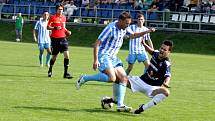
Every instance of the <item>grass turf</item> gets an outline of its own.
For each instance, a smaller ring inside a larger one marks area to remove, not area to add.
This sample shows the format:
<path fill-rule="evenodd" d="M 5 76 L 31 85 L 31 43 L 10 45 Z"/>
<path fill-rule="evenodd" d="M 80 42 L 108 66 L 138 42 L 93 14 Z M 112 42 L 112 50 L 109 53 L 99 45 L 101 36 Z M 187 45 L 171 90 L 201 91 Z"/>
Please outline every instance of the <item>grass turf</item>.
<path fill-rule="evenodd" d="M 27 43 L 21 43 L 0 41 L 0 53 L 1 57 L 0 66 L 0 120 L 3 121 L 99 121 L 103 120 L 110 121 L 115 121 L 119 120 L 128 121 L 135 121 L 139 120 L 150 121 L 215 121 L 215 116 L 214 115 L 215 111 L 214 98 L 215 86 L 214 77 L 215 57 L 208 55 L 201 55 L 177 53 L 172 53 L 172 68 L 171 95 L 162 103 L 146 111 L 140 115 L 135 115 L 131 113 L 117 113 L 114 106 L 112 110 L 102 110 L 100 106 L 100 99 L 104 96 L 111 96 L 112 92 L 112 84 L 95 82 L 90 82 L 85 85 L 78 91 L 74 87 L 76 79 L 83 73 L 91 74 L 96 73 L 92 69 L 92 48 L 76 47 L 70 47 L 71 63 L 69 69 L 76 78 L 70 79 L 63 79 L 63 56 L 60 54 L 53 70 L 53 78 L 47 78 L 47 67 L 40 68 L 39 66 L 37 44 Z M 132 93 L 128 89 L 125 98 L 125 103 L 134 108 L 137 108 L 139 104 L 148 102 L 150 99 L 140 93 Z M 132 75 L 140 75 L 143 70 L 143 64 L 137 64 L 131 74 Z M 126 68 L 127 66 L 125 59 L 127 56 L 127 51 L 121 50 L 119 56 L 124 62 Z"/>

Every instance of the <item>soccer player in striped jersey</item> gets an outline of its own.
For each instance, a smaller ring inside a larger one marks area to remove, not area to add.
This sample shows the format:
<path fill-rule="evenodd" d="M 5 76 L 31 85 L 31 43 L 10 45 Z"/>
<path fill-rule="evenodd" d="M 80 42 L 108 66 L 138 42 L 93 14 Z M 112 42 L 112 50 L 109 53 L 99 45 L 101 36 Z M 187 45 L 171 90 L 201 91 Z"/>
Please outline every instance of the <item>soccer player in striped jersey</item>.
<path fill-rule="evenodd" d="M 117 86 L 113 86 L 114 90 L 113 88 L 115 94 L 120 94 L 117 92 L 121 92 L 120 95 L 116 95 L 117 99 L 117 111 L 129 111 L 133 108 L 124 105 L 124 98 L 126 90 L 126 84 L 120 82 L 128 80 L 127 74 L 123 68 L 123 64 L 121 60 L 117 58 L 117 54 L 123 43 L 123 39 L 126 34 L 132 38 L 137 38 L 143 36 L 143 35 L 154 31 L 154 29 L 150 29 L 144 32 L 136 33 L 135 33 L 128 28 L 126 28 L 130 25 L 131 21 L 131 17 L 129 13 L 127 12 L 122 12 L 119 17 L 118 20 L 108 24 L 99 36 L 95 43 L 94 48 L 94 57 L 93 68 L 94 70 L 99 69 L 100 73 L 93 75 L 81 75 L 79 79 L 77 80 L 76 85 L 76 89 L 80 89 L 81 85 L 82 85 L 88 81 L 110 82 L 118 82 Z"/>
<path fill-rule="evenodd" d="M 149 62 L 147 53 L 146 52 L 144 47 L 141 42 L 143 41 L 141 40 L 146 40 L 148 45 L 152 48 L 153 48 L 153 45 L 150 37 L 150 33 L 145 34 L 144 36 L 130 40 L 129 43 L 129 54 L 127 58 L 128 66 L 126 70 L 127 75 L 129 75 L 129 74 L 133 68 L 133 66 L 136 60 L 139 62 L 143 62 L 145 66 L 145 70 L 149 65 Z M 148 28 L 143 25 L 145 20 L 143 14 L 138 14 L 137 19 L 137 24 L 132 24 L 134 25 L 128 26 L 130 27 L 132 31 L 137 32 L 143 32 L 148 30 Z"/>
<path fill-rule="evenodd" d="M 46 11 L 45 11 L 42 16 L 42 18 L 39 18 L 41 19 L 37 21 L 33 30 L 33 37 L 35 42 L 38 42 L 39 54 L 40 67 L 43 67 L 43 57 L 44 49 L 48 50 L 47 51 L 46 60 L 46 65 L 48 68 L 49 64 L 49 63 L 51 55 L 51 51 L 50 44 L 51 44 L 50 39 L 50 30 L 47 29 L 48 20 L 49 16 L 49 13 Z"/>

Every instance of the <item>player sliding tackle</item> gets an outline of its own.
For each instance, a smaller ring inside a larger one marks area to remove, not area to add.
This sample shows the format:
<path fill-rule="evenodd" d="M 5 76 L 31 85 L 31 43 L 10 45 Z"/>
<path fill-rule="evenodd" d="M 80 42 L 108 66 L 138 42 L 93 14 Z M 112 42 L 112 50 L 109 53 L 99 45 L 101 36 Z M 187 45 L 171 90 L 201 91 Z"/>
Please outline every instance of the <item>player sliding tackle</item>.
<path fill-rule="evenodd" d="M 145 73 L 139 77 L 140 76 L 129 76 L 127 81 L 126 79 L 123 83 L 128 85 L 126 86 L 132 90 L 132 92 L 139 92 L 143 93 L 148 97 L 152 98 L 152 100 L 145 104 L 141 104 L 139 108 L 134 111 L 135 114 L 139 114 L 149 108 L 159 103 L 167 97 L 168 97 L 170 93 L 171 92 L 167 89 L 171 87 L 169 86 L 170 82 L 171 75 L 170 68 L 170 61 L 168 57 L 173 47 L 173 42 L 168 40 L 165 40 L 162 44 L 159 51 L 155 50 L 151 48 L 143 41 L 143 44 L 146 49 L 152 56 L 151 61 L 150 59 L 150 64 Z M 114 100 L 108 100 L 111 102 Z"/>
<path fill-rule="evenodd" d="M 100 73 L 93 75 L 82 75 L 76 84 L 76 88 L 79 89 L 82 85 L 88 81 L 110 82 L 118 82 L 119 84 L 113 86 L 115 94 L 119 94 L 115 100 L 117 100 L 117 111 L 129 111 L 133 108 L 127 106 L 123 103 L 126 90 L 126 83 L 128 79 L 128 78 L 124 69 L 123 70 L 123 65 L 122 61 L 118 58 L 117 59 L 117 54 L 123 43 L 123 39 L 125 35 L 127 35 L 131 38 L 137 38 L 142 36 L 145 34 L 156 31 L 155 30 L 154 28 L 153 28 L 143 32 L 135 33 L 126 27 L 130 26 L 131 21 L 131 17 L 129 13 L 128 12 L 125 12 L 121 13 L 117 21 L 115 21 L 106 26 L 105 28 L 99 36 L 96 42 L 95 41 L 94 52 L 94 57 L 93 68 L 94 70 L 99 69 Z"/>

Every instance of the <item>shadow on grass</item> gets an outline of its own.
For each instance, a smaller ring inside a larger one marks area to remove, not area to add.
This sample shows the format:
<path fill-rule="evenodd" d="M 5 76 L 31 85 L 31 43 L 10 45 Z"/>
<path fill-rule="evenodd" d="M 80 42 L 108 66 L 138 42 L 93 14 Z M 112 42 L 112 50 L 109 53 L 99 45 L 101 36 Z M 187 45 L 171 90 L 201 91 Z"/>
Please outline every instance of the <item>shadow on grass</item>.
<path fill-rule="evenodd" d="M 91 109 L 82 109 L 85 110 L 87 112 L 93 113 L 97 112 L 95 113 L 106 113 L 119 115 L 130 116 L 136 116 L 131 112 L 119 112 L 111 110 L 106 110 L 99 108 L 95 108 Z"/>
<path fill-rule="evenodd" d="M 113 86 L 108 83 L 103 83 L 97 82 L 99 83 L 94 84 L 96 83 L 86 83 L 82 86 L 103 86 L 101 87 L 106 86 Z M 52 83 L 55 84 L 63 84 L 61 85 L 67 84 L 71 84 L 75 85 L 77 83 L 75 82 L 63 82 L 59 83 Z M 94 82 L 96 82 L 95 80 Z M 76 81 L 76 80 L 75 79 L 75 81 Z"/>
<path fill-rule="evenodd" d="M 0 66 L 15 67 L 38 67 L 40 66 L 32 65 L 16 65 L 8 64 L 4 64 L 0 63 Z"/>
<path fill-rule="evenodd" d="M 24 106 L 16 106 L 12 108 L 23 109 L 37 110 L 43 110 L 56 111 L 62 111 L 66 112 L 73 111 L 79 111 L 77 110 L 67 109 L 63 108 L 59 108 L 47 107 L 38 107 Z"/>
<path fill-rule="evenodd" d="M 9 74 L 0 74 L 0 76 L 5 77 L 28 77 L 41 78 L 41 76 L 37 75 L 39 76 L 29 75 L 23 75 Z"/>
<path fill-rule="evenodd" d="M 61 108 L 45 107 L 41 107 L 25 106 L 14 106 L 16 107 L 12 107 L 18 109 L 23 109 L 36 110 L 40 110 L 55 111 L 70 112 L 83 112 L 98 113 L 106 113 L 118 115 L 131 116 L 135 116 L 133 113 L 129 112 L 119 112 L 111 110 L 106 110 L 99 108 L 83 109 L 71 109 Z"/>
<path fill-rule="evenodd" d="M 215 91 L 215 89 L 202 89 L 200 90 L 192 90 L 194 91 L 198 91 L 203 92 L 207 91 L 205 92 L 210 91 L 210 92 L 213 91 L 211 92 Z"/>

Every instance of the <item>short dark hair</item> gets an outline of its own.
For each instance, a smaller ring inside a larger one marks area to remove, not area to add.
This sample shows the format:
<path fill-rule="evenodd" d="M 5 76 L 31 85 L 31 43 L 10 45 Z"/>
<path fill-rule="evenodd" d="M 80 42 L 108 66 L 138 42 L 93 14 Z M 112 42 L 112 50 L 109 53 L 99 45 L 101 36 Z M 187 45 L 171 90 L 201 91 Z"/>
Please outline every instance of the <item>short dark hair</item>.
<path fill-rule="evenodd" d="M 140 13 L 137 15 L 137 18 L 144 17 L 144 15 Z"/>
<path fill-rule="evenodd" d="M 163 44 L 169 46 L 169 51 L 172 51 L 173 47 L 173 41 L 169 40 L 165 40 L 164 39 Z"/>
<path fill-rule="evenodd" d="M 118 18 L 120 20 L 124 20 L 129 18 L 130 20 L 131 18 L 131 16 L 129 12 L 124 11 L 124 12 L 121 13 Z"/>
<path fill-rule="evenodd" d="M 62 7 L 64 10 L 64 5 L 63 4 L 60 4 L 56 5 L 56 9 L 55 7 L 56 11 L 57 11 L 59 7 Z"/>
<path fill-rule="evenodd" d="M 49 13 L 47 10 L 44 10 L 43 13 L 48 12 Z"/>

